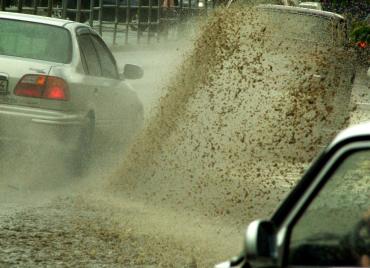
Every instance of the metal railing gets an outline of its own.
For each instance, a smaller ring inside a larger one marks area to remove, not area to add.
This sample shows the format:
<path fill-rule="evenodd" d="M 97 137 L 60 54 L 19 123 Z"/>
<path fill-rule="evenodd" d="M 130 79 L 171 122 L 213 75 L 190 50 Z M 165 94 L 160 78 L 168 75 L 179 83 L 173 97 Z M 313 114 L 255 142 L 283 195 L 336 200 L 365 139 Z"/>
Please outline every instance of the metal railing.
<path fill-rule="evenodd" d="M 146 42 L 150 43 L 153 39 L 157 41 L 168 38 L 170 34 L 177 36 L 188 27 L 192 27 L 189 19 L 200 16 L 206 16 L 216 4 L 215 0 L 0 0 L 0 10 L 21 13 L 26 13 L 72 20 L 87 23 L 98 31 L 100 35 L 106 34 L 112 36 L 112 43 L 117 44 L 118 35 L 125 45 L 134 40 L 139 44 L 146 36 Z"/>

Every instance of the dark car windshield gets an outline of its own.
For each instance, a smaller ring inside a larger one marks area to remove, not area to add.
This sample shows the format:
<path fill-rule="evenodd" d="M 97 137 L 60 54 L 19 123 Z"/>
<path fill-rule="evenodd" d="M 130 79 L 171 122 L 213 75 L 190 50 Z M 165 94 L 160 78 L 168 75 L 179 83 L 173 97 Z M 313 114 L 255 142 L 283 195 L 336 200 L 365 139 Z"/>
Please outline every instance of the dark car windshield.
<path fill-rule="evenodd" d="M 50 25 L 36 23 L 16 20 L 4 19 L 0 19 L 0 54 L 3 55 L 49 61 L 60 63 L 66 63 L 70 62 L 71 56 L 71 39 L 68 31 L 63 28 Z"/>
<path fill-rule="evenodd" d="M 291 264 L 296 265 L 325 265 L 324 262 L 330 260 L 332 265 L 336 265 L 340 266 L 345 264 L 356 265 L 350 262 L 351 254 L 347 254 L 346 249 L 351 248 L 355 252 L 361 256 L 363 248 L 362 244 L 366 246 L 368 241 L 366 231 L 362 235 L 362 230 L 358 226 L 362 219 L 367 222 L 367 216 L 370 206 L 370 201 L 369 197 L 370 189 L 369 162 L 369 150 L 354 153 L 346 159 L 342 161 L 341 165 L 335 170 L 330 179 L 298 221 L 293 228 L 290 245 L 291 252 L 290 257 Z"/>

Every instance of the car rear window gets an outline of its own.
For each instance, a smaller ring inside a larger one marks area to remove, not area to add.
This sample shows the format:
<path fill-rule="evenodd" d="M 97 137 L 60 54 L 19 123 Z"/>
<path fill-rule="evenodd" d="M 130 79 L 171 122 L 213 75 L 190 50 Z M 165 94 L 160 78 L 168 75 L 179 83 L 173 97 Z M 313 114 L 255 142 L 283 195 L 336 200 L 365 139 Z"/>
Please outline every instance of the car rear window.
<path fill-rule="evenodd" d="M 290 12 L 282 12 L 279 10 L 271 10 L 267 9 L 262 12 L 267 16 L 266 20 L 268 21 L 271 28 L 271 32 L 273 36 L 279 37 L 283 36 L 285 38 L 329 44 L 333 44 L 335 35 L 334 34 L 338 26 L 339 21 L 338 21 L 324 17 L 311 15 L 302 14 Z"/>
<path fill-rule="evenodd" d="M 49 61 L 60 63 L 69 63 L 71 59 L 72 49 L 70 34 L 67 30 L 61 27 L 37 23 L 16 20 L 4 19 L 0 19 L 0 54 L 5 55 Z"/>

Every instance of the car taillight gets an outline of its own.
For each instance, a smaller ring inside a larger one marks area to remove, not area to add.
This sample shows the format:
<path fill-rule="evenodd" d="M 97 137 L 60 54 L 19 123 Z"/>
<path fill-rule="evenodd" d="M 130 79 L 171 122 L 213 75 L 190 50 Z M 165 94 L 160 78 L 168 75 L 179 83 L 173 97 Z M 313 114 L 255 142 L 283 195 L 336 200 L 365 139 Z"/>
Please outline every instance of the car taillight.
<path fill-rule="evenodd" d="M 14 94 L 19 96 L 39 98 L 55 100 L 62 100 L 66 101 L 69 100 L 69 91 L 67 83 L 61 78 L 52 76 L 41 75 L 37 75 L 29 74 L 31 75 L 26 75 L 22 77 L 16 86 L 14 90 Z"/>
<path fill-rule="evenodd" d="M 365 49 L 367 46 L 367 42 L 363 41 L 359 41 L 357 44 L 357 46 L 363 49 Z"/>

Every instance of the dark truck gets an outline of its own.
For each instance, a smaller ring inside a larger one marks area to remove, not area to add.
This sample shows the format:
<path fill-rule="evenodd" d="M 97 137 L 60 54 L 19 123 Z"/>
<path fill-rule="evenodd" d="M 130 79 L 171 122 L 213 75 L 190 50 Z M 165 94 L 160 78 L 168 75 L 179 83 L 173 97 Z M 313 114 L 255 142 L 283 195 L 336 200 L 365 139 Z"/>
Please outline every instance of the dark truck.
<path fill-rule="evenodd" d="M 117 14 L 118 22 L 123 23 L 131 23 L 131 28 L 135 30 L 139 28 L 142 32 L 147 29 L 150 24 L 152 30 L 155 29 L 159 21 L 158 21 L 160 9 L 160 0 L 118 0 L 120 1 L 112 0 L 102 0 L 102 20 L 107 21 L 114 22 Z M 81 4 L 80 23 L 89 20 L 90 0 L 82 0 Z M 71 20 L 76 20 L 77 1 L 73 0 L 67 0 L 67 10 L 66 17 Z M 97 8 L 99 7 L 99 1 L 95 0 L 93 4 L 94 9 L 94 19 L 97 20 L 99 12 Z"/>
<path fill-rule="evenodd" d="M 156 28 L 159 23 L 159 15 L 161 11 L 160 5 L 162 4 L 162 0 L 102 0 L 102 21 L 114 22 L 116 18 L 116 6 L 118 7 L 117 14 L 118 22 L 123 23 L 131 23 L 131 28 L 135 29 L 139 28 L 143 31 L 147 29 L 150 24 L 152 29 Z M 49 3 L 48 0 L 24 0 L 20 3 L 23 10 L 22 12 L 27 13 L 26 9 L 32 12 L 34 4 L 38 7 L 47 7 Z M 79 22 L 85 22 L 89 20 L 91 4 L 91 0 L 81 0 Z M 75 21 L 77 17 L 77 0 L 66 0 L 66 18 Z M 18 5 L 18 1 L 12 0 L 5 0 L 3 3 L 5 9 L 13 8 L 16 12 Z M 94 20 L 98 20 L 99 12 L 99 0 L 93 0 L 93 7 L 94 11 L 93 14 Z M 54 0 L 52 3 L 53 7 L 63 7 L 63 0 Z M 60 8 L 57 16 L 60 17 L 62 13 Z"/>

